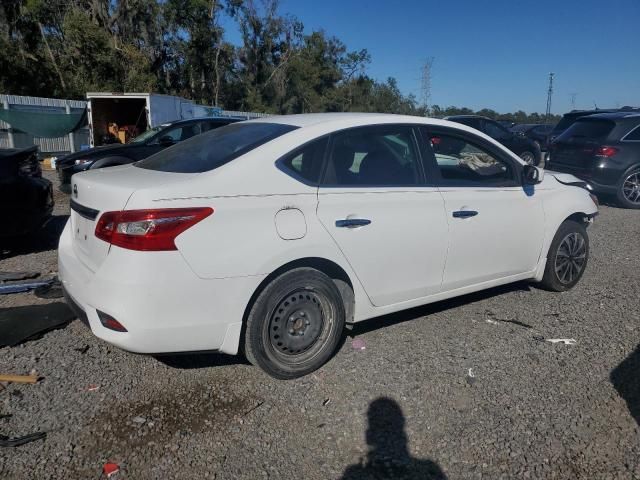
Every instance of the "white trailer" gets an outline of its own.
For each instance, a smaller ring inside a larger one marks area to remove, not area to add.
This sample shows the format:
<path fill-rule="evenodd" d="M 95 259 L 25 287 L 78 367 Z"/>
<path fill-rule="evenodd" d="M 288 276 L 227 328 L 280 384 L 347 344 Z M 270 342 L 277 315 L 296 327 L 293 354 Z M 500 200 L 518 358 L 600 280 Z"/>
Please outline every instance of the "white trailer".
<path fill-rule="evenodd" d="M 91 147 L 97 146 L 114 141 L 122 142 L 124 137 L 141 133 L 149 129 L 171 121 L 193 118 L 220 115 L 220 108 L 196 105 L 192 101 L 175 96 L 147 93 L 88 92 L 86 96 L 88 101 L 87 108 Z M 122 136 L 113 133 L 114 128 L 121 130 Z"/>

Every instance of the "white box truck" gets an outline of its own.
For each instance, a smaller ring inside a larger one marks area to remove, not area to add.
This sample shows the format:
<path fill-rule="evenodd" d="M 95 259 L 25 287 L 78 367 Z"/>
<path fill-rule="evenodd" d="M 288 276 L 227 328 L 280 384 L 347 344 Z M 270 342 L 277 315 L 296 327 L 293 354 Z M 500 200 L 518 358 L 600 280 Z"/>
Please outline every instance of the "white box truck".
<path fill-rule="evenodd" d="M 88 92 L 86 96 L 88 101 L 87 108 L 91 147 L 102 145 L 106 143 L 126 143 L 130 137 L 140 134 L 149 129 L 171 121 L 200 117 L 215 116 L 221 114 L 221 109 L 194 104 L 192 101 L 176 96 L 148 93 Z"/>

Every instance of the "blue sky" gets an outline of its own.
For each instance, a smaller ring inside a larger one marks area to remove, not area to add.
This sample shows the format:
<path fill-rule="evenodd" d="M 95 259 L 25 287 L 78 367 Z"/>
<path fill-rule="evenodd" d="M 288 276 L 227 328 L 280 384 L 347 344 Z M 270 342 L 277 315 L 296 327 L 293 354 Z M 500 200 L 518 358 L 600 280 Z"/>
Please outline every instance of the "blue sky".
<path fill-rule="evenodd" d="M 576 93 L 576 108 L 607 107 L 629 105 L 640 106 L 640 0 L 396 0 L 281 0 L 280 13 L 296 15 L 304 24 L 306 33 L 319 28 L 343 41 L 350 50 L 368 49 L 373 59 L 366 73 L 379 80 L 395 76 L 402 91 L 419 95 L 421 65 L 426 57 L 433 57 L 431 102 L 441 106 L 456 105 L 477 109 L 485 107 L 504 112 L 519 110 L 544 112 L 549 71 L 555 73 L 552 112 L 559 113 L 570 110 L 570 94 Z M 240 38 L 228 24 L 227 38 L 235 43 Z"/>

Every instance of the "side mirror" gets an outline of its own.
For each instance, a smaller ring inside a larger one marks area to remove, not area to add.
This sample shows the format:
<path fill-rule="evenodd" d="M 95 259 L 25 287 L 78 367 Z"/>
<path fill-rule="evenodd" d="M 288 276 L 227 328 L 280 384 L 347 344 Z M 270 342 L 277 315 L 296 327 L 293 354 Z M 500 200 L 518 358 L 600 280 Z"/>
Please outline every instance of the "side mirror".
<path fill-rule="evenodd" d="M 173 145 L 175 142 L 172 137 L 168 136 L 162 136 L 158 141 L 160 145 L 167 146 Z"/>
<path fill-rule="evenodd" d="M 541 173 L 542 170 L 534 166 L 526 164 L 523 168 L 522 180 L 524 185 L 533 185 L 538 184 L 542 181 L 543 173 Z"/>

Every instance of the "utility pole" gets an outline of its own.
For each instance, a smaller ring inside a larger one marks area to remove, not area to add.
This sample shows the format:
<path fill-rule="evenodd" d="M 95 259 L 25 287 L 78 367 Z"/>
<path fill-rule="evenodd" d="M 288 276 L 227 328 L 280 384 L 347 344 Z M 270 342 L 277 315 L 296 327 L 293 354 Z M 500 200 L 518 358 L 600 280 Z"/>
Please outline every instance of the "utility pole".
<path fill-rule="evenodd" d="M 576 103 L 577 93 L 571 93 L 570 96 L 570 102 L 571 110 L 575 110 L 576 107 Z"/>
<path fill-rule="evenodd" d="M 427 57 L 424 62 L 421 69 L 422 73 L 421 78 L 421 97 L 420 99 L 423 106 L 427 115 L 428 113 L 431 97 L 431 89 L 432 67 L 434 61 L 434 57 Z"/>
<path fill-rule="evenodd" d="M 547 100 L 546 112 L 545 123 L 549 123 L 549 121 L 551 113 L 552 95 L 553 91 L 553 83 L 554 73 L 550 71 L 549 76 L 549 82 Z"/>

